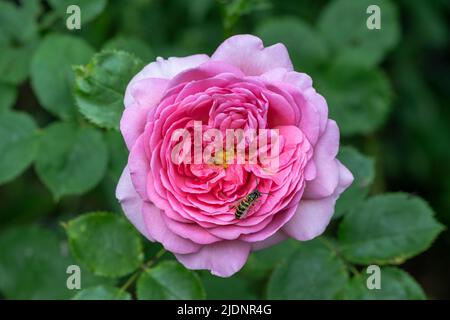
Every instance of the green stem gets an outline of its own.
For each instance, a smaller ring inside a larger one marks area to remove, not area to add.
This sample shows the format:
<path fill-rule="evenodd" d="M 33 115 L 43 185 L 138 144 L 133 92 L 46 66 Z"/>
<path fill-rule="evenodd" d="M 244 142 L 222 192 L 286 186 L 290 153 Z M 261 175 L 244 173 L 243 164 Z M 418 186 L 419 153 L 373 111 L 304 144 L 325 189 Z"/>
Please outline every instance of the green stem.
<path fill-rule="evenodd" d="M 119 290 L 115 297 L 115 300 L 132 285 L 137 279 L 141 274 L 143 272 L 144 272 L 159 260 L 167 251 L 163 248 L 157 252 L 155 256 L 145 263 L 141 265 L 139 269 L 131 275 L 128 279 L 122 286 Z"/>
<path fill-rule="evenodd" d="M 349 262 L 344 258 L 336 246 L 331 243 L 330 241 L 325 238 L 321 237 L 317 238 L 327 247 L 343 262 L 353 275 L 358 276 L 360 275 L 359 271 Z"/>

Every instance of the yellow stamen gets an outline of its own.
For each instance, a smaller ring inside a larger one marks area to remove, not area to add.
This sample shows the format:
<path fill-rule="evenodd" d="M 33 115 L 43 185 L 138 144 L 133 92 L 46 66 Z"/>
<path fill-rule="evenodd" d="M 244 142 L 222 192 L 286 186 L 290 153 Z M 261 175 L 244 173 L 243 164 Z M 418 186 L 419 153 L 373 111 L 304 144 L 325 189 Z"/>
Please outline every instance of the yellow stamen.
<path fill-rule="evenodd" d="M 221 150 L 216 153 L 214 163 L 216 165 L 222 166 L 225 169 L 227 169 L 229 164 L 227 163 L 227 159 L 232 159 L 234 156 L 234 152 L 232 151 L 228 151 L 224 152 Z"/>

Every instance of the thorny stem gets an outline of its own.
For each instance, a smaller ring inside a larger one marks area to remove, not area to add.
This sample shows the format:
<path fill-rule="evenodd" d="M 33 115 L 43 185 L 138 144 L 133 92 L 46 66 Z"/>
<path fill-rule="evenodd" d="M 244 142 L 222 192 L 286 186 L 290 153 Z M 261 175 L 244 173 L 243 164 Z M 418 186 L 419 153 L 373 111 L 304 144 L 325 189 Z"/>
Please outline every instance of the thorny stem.
<path fill-rule="evenodd" d="M 144 272 L 149 268 L 163 256 L 167 251 L 163 248 L 157 252 L 155 256 L 145 263 L 143 263 L 137 271 L 133 273 L 119 290 L 115 296 L 115 300 L 116 299 L 124 292 L 135 282 L 142 272 Z"/>

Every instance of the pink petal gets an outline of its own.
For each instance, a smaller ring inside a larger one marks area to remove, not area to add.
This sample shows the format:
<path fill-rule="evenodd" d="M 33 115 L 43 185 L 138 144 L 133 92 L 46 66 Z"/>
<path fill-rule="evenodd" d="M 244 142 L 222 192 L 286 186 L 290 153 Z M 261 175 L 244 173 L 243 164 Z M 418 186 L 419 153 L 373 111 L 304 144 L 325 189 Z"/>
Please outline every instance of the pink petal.
<path fill-rule="evenodd" d="M 145 127 L 147 115 L 149 108 L 140 107 L 134 103 L 133 104 L 124 109 L 120 123 L 120 129 L 123 136 L 128 149 L 131 150 L 133 146 L 138 138 L 143 132 Z"/>
<path fill-rule="evenodd" d="M 291 95 L 286 92 L 288 91 L 282 90 L 278 86 L 272 85 L 269 90 L 264 91 L 264 95 L 268 101 L 270 106 L 268 112 L 268 123 L 269 127 L 273 127 L 283 125 L 298 125 L 301 117 L 301 108 L 297 106 Z"/>
<path fill-rule="evenodd" d="M 166 216 L 163 218 L 166 225 L 170 230 L 180 236 L 191 240 L 196 243 L 201 244 L 209 244 L 220 241 L 221 239 L 215 236 L 200 226 L 194 223 L 183 223 L 169 218 Z"/>
<path fill-rule="evenodd" d="M 326 198 L 318 200 L 302 200 L 299 205 L 295 214 L 288 223 L 283 226 L 283 230 L 290 236 L 298 240 L 304 241 L 312 239 L 322 234 L 323 233 L 331 218 L 334 211 L 334 206 L 336 200 L 334 196 L 330 196 Z"/>
<path fill-rule="evenodd" d="M 241 77 L 245 76 L 240 69 L 233 65 L 221 62 L 213 61 L 208 61 L 195 68 L 186 70 L 180 73 L 173 78 L 169 83 L 168 87 L 171 88 L 175 87 L 180 84 L 195 81 L 206 79 L 209 79 L 220 74 L 226 73 L 233 75 L 237 77 Z"/>
<path fill-rule="evenodd" d="M 141 70 L 133 80 L 138 80 L 146 78 L 150 78 L 171 79 L 183 71 L 189 69 L 194 68 L 205 62 L 211 59 L 207 55 L 203 54 L 197 54 L 193 55 L 184 57 L 172 57 L 165 59 L 158 57 L 155 62 L 149 64 Z"/>
<path fill-rule="evenodd" d="M 286 48 L 283 44 L 279 43 L 265 48 L 261 39 L 252 35 L 237 35 L 229 38 L 220 45 L 211 57 L 212 60 L 224 61 L 232 64 L 238 67 L 247 75 L 260 75 L 272 69 L 279 67 L 285 68 L 288 70 L 294 70 Z"/>
<path fill-rule="evenodd" d="M 276 68 L 268 71 L 261 75 L 261 77 L 269 81 L 282 82 L 288 83 L 301 90 L 302 92 L 312 87 L 312 80 L 310 76 L 304 73 L 294 71 L 290 71 L 284 68 Z"/>
<path fill-rule="evenodd" d="M 305 97 L 309 104 L 314 106 L 317 110 L 319 114 L 319 121 L 320 135 L 321 133 L 322 135 L 326 128 L 328 120 L 328 106 L 326 101 L 323 96 L 317 93 L 315 89 L 311 87 L 304 92 Z"/>
<path fill-rule="evenodd" d="M 141 135 L 134 144 L 132 149 L 131 149 L 128 161 L 128 165 L 132 182 L 136 191 L 140 196 L 145 201 L 149 200 L 147 193 L 147 179 L 148 173 L 150 169 L 150 164 L 145 152 L 146 135 Z"/>
<path fill-rule="evenodd" d="M 285 138 L 285 145 L 288 146 L 299 144 L 303 142 L 304 138 L 304 136 L 302 132 L 298 127 L 290 125 L 285 125 L 287 126 L 280 126 L 273 128 L 279 130 L 279 134 Z"/>
<path fill-rule="evenodd" d="M 258 242 L 263 241 L 274 235 L 279 229 L 289 221 L 290 221 L 295 213 L 295 206 L 286 208 L 278 212 L 267 226 L 259 232 L 251 234 L 245 234 L 240 237 L 243 241 L 254 242 L 254 243 Z"/>
<path fill-rule="evenodd" d="M 119 180 L 116 190 L 116 197 L 119 201 L 126 216 L 137 229 L 147 238 L 152 241 L 154 240 L 147 231 L 142 214 L 143 201 L 136 192 L 132 183 L 128 167 L 125 168 Z"/>
<path fill-rule="evenodd" d="M 171 57 L 166 60 L 160 57 L 158 57 L 156 61 L 149 64 L 133 77 L 129 83 L 126 90 L 124 100 L 125 108 L 133 104 L 138 100 L 137 104 L 147 108 L 152 107 L 156 102 L 157 104 L 164 93 L 168 81 L 180 73 L 188 69 L 196 67 L 210 59 L 207 55 L 201 54 L 178 58 L 179 57 Z"/>
<path fill-rule="evenodd" d="M 291 94 L 301 111 L 301 121 L 299 124 L 300 129 L 304 132 L 311 144 L 315 145 L 319 136 L 323 134 L 328 120 L 328 107 L 325 100 L 312 86 L 312 79 L 306 74 L 293 71 L 289 71 L 283 68 L 277 68 L 267 72 L 262 75 L 263 78 L 273 83 Z"/>
<path fill-rule="evenodd" d="M 128 85 L 125 92 L 124 103 L 126 109 L 131 105 L 136 104 L 139 106 L 147 109 L 156 105 L 160 100 L 164 94 L 169 80 L 156 78 L 146 78 L 137 80 L 133 78 Z"/>
<path fill-rule="evenodd" d="M 196 253 L 188 254 L 175 254 L 176 258 L 187 268 L 192 269 L 205 269 L 210 270 L 213 275 L 224 277 L 229 277 L 241 269 L 247 260 L 247 259 L 250 252 L 251 244 L 240 241 L 223 241 L 205 246 Z"/>
<path fill-rule="evenodd" d="M 288 223 L 283 226 L 283 231 L 290 236 L 298 240 L 303 241 L 310 240 L 322 234 L 325 230 L 330 221 L 334 211 L 336 201 L 341 193 L 352 183 L 353 177 L 350 171 L 337 160 L 339 179 L 339 183 L 333 194 L 322 199 L 312 200 L 302 199 L 295 214 Z"/>
<path fill-rule="evenodd" d="M 152 204 L 144 201 L 143 210 L 143 218 L 149 234 L 152 237 L 157 241 L 162 243 L 165 249 L 174 253 L 185 254 L 189 254 L 198 251 L 201 247 L 201 246 L 187 239 L 181 237 L 172 232 L 166 225 L 162 216 L 161 215 L 161 210 Z"/>
<path fill-rule="evenodd" d="M 284 76 L 283 81 L 289 83 L 302 90 L 303 91 L 308 89 L 312 87 L 312 80 L 310 76 L 304 73 L 302 73 L 294 71 L 286 72 Z"/>
<path fill-rule="evenodd" d="M 304 195 L 304 199 L 320 199 L 332 195 L 339 181 L 339 169 L 335 158 L 337 154 L 339 146 L 339 130 L 335 121 L 329 120 L 324 133 L 320 138 L 315 147 L 312 161 L 316 167 L 316 178 L 307 182 L 307 183 Z M 307 167 L 311 165 L 314 165 L 309 163 Z"/>
<path fill-rule="evenodd" d="M 338 160 L 336 160 L 338 164 L 339 170 L 339 182 L 338 187 L 337 187 L 335 192 L 338 196 L 348 188 L 352 183 L 354 179 L 354 177 L 352 173 Z"/>
<path fill-rule="evenodd" d="M 132 80 L 127 87 L 124 100 L 125 109 L 120 122 L 120 129 L 129 150 L 131 149 L 137 138 L 143 132 L 149 110 L 157 105 L 160 101 L 165 92 L 169 80 L 167 80 L 152 78 L 147 78 L 139 80 Z"/>
<path fill-rule="evenodd" d="M 279 231 L 274 234 L 268 238 L 264 240 L 258 242 L 252 243 L 252 251 L 255 251 L 267 248 L 279 243 L 280 242 L 285 240 L 289 237 L 284 233 L 285 232 Z"/>

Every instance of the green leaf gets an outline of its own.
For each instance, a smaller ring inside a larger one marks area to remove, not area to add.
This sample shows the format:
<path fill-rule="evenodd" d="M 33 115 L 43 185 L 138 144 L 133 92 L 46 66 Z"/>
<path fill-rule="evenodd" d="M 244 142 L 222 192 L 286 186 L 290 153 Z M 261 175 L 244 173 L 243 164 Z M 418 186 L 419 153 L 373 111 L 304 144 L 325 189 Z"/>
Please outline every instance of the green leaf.
<path fill-rule="evenodd" d="M 66 290 L 65 267 L 61 260 L 59 244 L 55 235 L 48 231 L 39 229 L 35 227 L 28 227 L 9 230 L 0 234 L 0 289 L 7 298 L 14 299 L 44 299 L 61 298 Z"/>
<path fill-rule="evenodd" d="M 267 293 L 269 299 L 334 299 L 347 282 L 348 275 L 343 263 L 329 247 L 321 243 L 319 239 L 311 241 L 302 243 L 301 246 L 284 261 L 279 264 L 274 271 L 268 283 Z"/>
<path fill-rule="evenodd" d="M 94 273 L 98 275 L 110 277 L 118 277 L 126 275 L 137 269 L 141 265 L 143 258 L 143 249 L 140 237 L 133 226 L 121 216 L 110 213 L 102 212 L 96 212 L 83 215 L 70 221 L 67 226 L 67 233 L 71 250 L 76 259 Z"/>
<path fill-rule="evenodd" d="M 248 259 L 241 272 L 248 278 L 259 279 L 267 277 L 274 268 L 279 264 L 290 256 L 299 246 L 299 242 L 293 239 L 289 239 L 280 243 L 265 249 L 256 251 L 251 254 Z"/>
<path fill-rule="evenodd" d="M 11 109 L 12 106 L 14 105 L 17 98 L 17 89 L 13 86 L 8 84 L 0 83 L 0 112 Z"/>
<path fill-rule="evenodd" d="M 140 39 L 136 37 L 125 35 L 121 35 L 109 40 L 108 42 L 103 45 L 103 50 L 122 50 L 126 52 L 130 52 L 143 61 L 150 61 L 154 60 L 155 56 L 150 48 L 145 42 Z"/>
<path fill-rule="evenodd" d="M 62 17 L 64 22 L 68 16 L 67 12 L 67 8 L 71 5 L 75 5 L 79 6 L 81 13 L 81 28 L 83 28 L 83 25 L 95 19 L 98 15 L 102 13 L 105 8 L 107 4 L 107 0 L 49 0 L 50 6 Z"/>
<path fill-rule="evenodd" d="M 4 1 L 0 1 L 0 35 L 7 40 L 10 44 L 25 44 L 36 39 L 38 36 L 38 26 L 36 20 L 41 11 L 41 7 L 39 1 L 33 0 L 21 0 L 19 6 L 11 2 Z"/>
<path fill-rule="evenodd" d="M 251 14 L 251 13 L 270 8 L 271 4 L 268 0 L 231 0 L 233 1 L 224 2 L 223 5 L 224 5 L 223 12 L 224 13 L 223 22 L 225 32 L 228 36 L 232 36 L 232 32 L 236 25 L 242 17 L 242 16 Z"/>
<path fill-rule="evenodd" d="M 401 193 L 393 193 L 373 197 L 356 207 L 345 216 L 339 228 L 339 242 L 342 253 L 349 261 L 360 264 L 382 264 L 391 263 L 398 264 L 426 250 L 444 228 L 440 223 L 435 220 L 433 211 L 425 201 L 418 197 Z"/>
<path fill-rule="evenodd" d="M 130 54 L 119 51 L 105 51 L 95 55 L 88 65 L 84 66 L 80 66 L 75 69 L 76 77 L 75 97 L 80 111 L 87 119 L 99 126 L 106 128 L 119 128 L 119 122 L 124 108 L 123 103 L 124 95 L 126 87 L 133 76 L 143 67 L 142 62 Z"/>
<path fill-rule="evenodd" d="M 131 300 L 131 295 L 127 292 L 122 291 L 118 288 L 112 286 L 100 285 L 93 287 L 83 289 L 76 294 L 72 299 L 75 300 Z"/>
<path fill-rule="evenodd" d="M 304 71 L 309 72 L 313 71 L 321 64 L 327 61 L 328 57 L 328 49 L 326 44 L 321 35 L 316 32 L 313 28 L 301 20 L 293 17 L 287 17 L 270 20 L 260 25 L 256 30 L 256 34 L 262 38 L 266 46 L 271 44 L 282 43 L 287 46 L 290 56 L 297 71 Z"/>
<path fill-rule="evenodd" d="M 329 107 L 330 117 L 338 123 L 342 135 L 347 136 L 357 134 L 367 134 L 372 132 L 381 127 L 386 120 L 391 106 L 391 88 L 389 80 L 384 74 L 377 70 L 361 70 L 357 69 L 336 67 L 331 69 L 328 73 L 317 77 L 315 82 L 318 90 L 326 99 Z"/>
<path fill-rule="evenodd" d="M 67 288 L 67 278 L 70 276 L 66 273 L 67 267 L 74 264 L 72 257 L 68 253 L 66 244 L 59 241 L 55 233 L 33 226 L 31 227 L 21 227 L 7 230 L 0 233 L 0 290 L 4 296 L 10 299 L 67 299 L 74 295 L 74 291 Z M 81 268 L 81 286 L 91 286 L 102 283 L 106 283 L 105 279 L 94 276 Z"/>
<path fill-rule="evenodd" d="M 82 39 L 73 36 L 65 35 L 51 34 L 42 41 L 32 59 L 31 66 L 31 83 L 34 91 L 40 103 L 46 110 L 64 120 L 73 119 L 76 115 L 76 109 L 72 94 L 72 90 L 74 83 L 74 77 L 71 66 L 75 65 L 87 63 L 89 59 L 94 53 L 93 49 Z"/>
<path fill-rule="evenodd" d="M 112 177 L 113 181 L 117 183 L 127 163 L 128 157 L 128 150 L 125 144 L 124 140 L 122 136 L 119 132 L 115 131 L 107 131 L 105 134 L 105 138 L 108 148 L 110 154 L 109 159 L 108 173 Z"/>
<path fill-rule="evenodd" d="M 214 8 L 215 4 L 215 3 L 209 0 L 195 0 L 187 2 L 182 0 L 181 4 L 185 6 L 181 7 L 189 12 L 188 13 L 190 20 L 193 24 L 198 24 L 199 26 L 201 22 L 204 21 L 207 16 L 208 13 Z"/>
<path fill-rule="evenodd" d="M 9 182 L 2 190 L 2 203 L 0 217 L 0 226 L 8 226 L 29 224 L 37 221 L 50 214 L 54 209 L 54 202 L 51 196 L 48 192 L 40 183 L 36 183 L 34 179 L 33 179 L 31 184 L 29 175 L 21 175 L 21 176 Z M 22 200 L 26 198 L 26 202 Z"/>
<path fill-rule="evenodd" d="M 31 164 L 35 157 L 38 146 L 38 142 L 37 127 L 33 119 L 25 113 L 12 111 L 6 111 L 0 114 L 0 164 L 0 184 L 10 181 L 16 177 L 26 169 Z"/>
<path fill-rule="evenodd" d="M 341 65 L 346 65 L 372 67 L 380 63 L 388 52 L 395 47 L 399 40 L 400 36 L 399 20 L 396 8 L 391 1 L 385 0 L 339 0 L 331 2 L 322 12 L 319 18 L 318 25 L 319 30 L 328 41 L 333 51 L 337 63 Z M 376 29 L 370 30 L 367 26 L 367 20 L 371 14 L 366 13 L 367 9 L 370 5 L 375 5 L 379 6 L 381 14 L 381 29 Z"/>
<path fill-rule="evenodd" d="M 20 84 L 27 78 L 29 73 L 31 56 L 34 49 L 33 42 L 24 46 L 19 47 L 1 46 L 0 44 L 0 81 L 10 84 L 16 85 Z"/>
<path fill-rule="evenodd" d="M 106 145 L 100 132 L 95 129 L 89 128 L 81 128 L 71 123 L 60 123 L 56 122 L 45 129 L 41 140 L 41 144 L 36 161 L 36 169 L 40 178 L 51 191 L 55 198 L 58 199 L 65 195 L 77 195 L 85 193 L 97 185 L 103 177 L 106 171 L 108 154 Z"/>
<path fill-rule="evenodd" d="M 347 147 L 341 147 L 338 157 L 341 162 L 351 171 L 354 177 L 354 180 L 352 184 L 339 198 L 336 204 L 334 218 L 338 218 L 363 201 L 366 197 L 369 191 L 369 189 L 375 178 L 375 166 L 374 159 L 360 153 L 353 147 L 345 146 Z"/>
<path fill-rule="evenodd" d="M 415 21 L 409 27 L 408 23 L 408 36 L 415 39 L 414 45 L 418 47 L 424 47 L 436 49 L 439 48 L 443 48 L 447 43 L 449 36 L 449 29 L 447 23 L 446 15 L 448 8 L 448 1 L 418 1 L 416 0 L 408 2 L 403 0 L 404 1 L 400 1 L 400 5 L 404 11 L 405 16 L 409 17 L 410 21 Z M 414 5 L 405 5 L 410 3 Z"/>
<path fill-rule="evenodd" d="M 201 279 L 205 288 L 207 300 L 255 300 L 260 298 L 257 293 L 260 291 L 253 287 L 251 282 L 247 274 L 239 273 L 227 278 L 223 278 L 212 275 L 210 272 L 201 272 Z"/>
<path fill-rule="evenodd" d="M 368 289 L 366 282 L 369 275 L 363 275 L 361 274 L 352 278 L 342 294 L 342 298 L 354 300 L 424 300 L 426 297 L 421 287 L 407 272 L 395 267 L 384 267 L 380 269 L 381 271 L 381 289 Z"/>
<path fill-rule="evenodd" d="M 205 299 L 205 293 L 201 282 L 198 276 L 193 271 L 188 270 L 178 263 L 174 261 L 165 261 L 158 264 L 158 265 L 147 270 L 141 275 L 137 283 L 137 297 L 141 300 L 152 300 L 156 299 L 165 300 L 181 300 Z"/>

